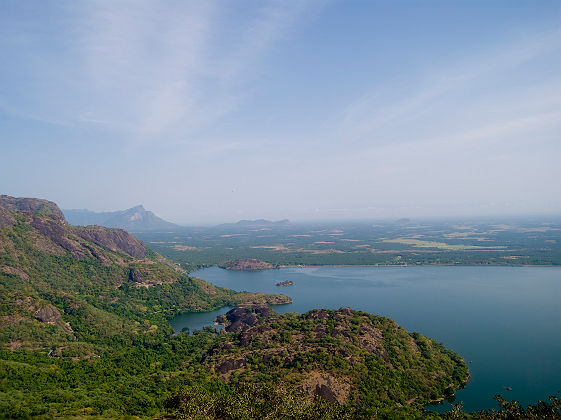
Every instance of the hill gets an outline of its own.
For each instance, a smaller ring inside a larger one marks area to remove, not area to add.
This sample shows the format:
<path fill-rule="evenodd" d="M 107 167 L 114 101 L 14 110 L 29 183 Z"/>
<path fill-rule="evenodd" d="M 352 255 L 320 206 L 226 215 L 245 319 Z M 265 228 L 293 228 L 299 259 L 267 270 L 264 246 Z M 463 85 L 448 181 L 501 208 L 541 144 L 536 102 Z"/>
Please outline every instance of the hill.
<path fill-rule="evenodd" d="M 282 295 L 236 293 L 187 276 L 181 269 L 154 252 L 124 230 L 94 226 L 83 227 L 69 225 L 57 205 L 49 201 L 0 196 L 0 412 L 5 418 L 54 417 L 85 417 L 120 418 L 124 416 L 197 418 L 212 417 L 211 406 L 219 418 L 258 418 L 268 410 L 283 410 L 298 418 L 373 417 L 377 413 L 392 417 L 423 416 L 423 403 L 451 395 L 467 378 L 467 367 L 458 355 L 420 334 L 410 334 L 388 319 L 346 309 L 337 311 L 317 310 L 304 314 L 276 314 L 264 303 L 284 303 L 290 300 Z M 191 334 L 174 335 L 167 319 L 180 312 L 203 310 L 244 303 L 218 320 L 226 325 L 226 333 L 210 328 Z"/>
<path fill-rule="evenodd" d="M 213 336 L 172 337 L 173 330 L 166 319 L 180 312 L 208 310 L 245 301 L 280 303 L 290 301 L 285 296 L 242 293 L 216 287 L 199 279 L 189 277 L 178 267 L 147 248 L 142 242 L 123 230 L 93 226 L 83 227 L 69 225 L 57 205 L 45 200 L 0 196 L 0 417 L 12 417 L 84 415 L 91 412 L 112 418 L 124 412 L 146 415 L 161 412 L 163 401 L 186 373 L 165 379 L 171 369 L 182 370 L 180 360 L 191 361 Z M 152 384 L 161 382 L 159 390 L 151 392 Z"/>
<path fill-rule="evenodd" d="M 93 225 L 97 225 L 114 228 L 119 228 L 134 232 L 145 231 L 151 231 L 177 229 L 179 226 L 158 217 L 151 211 L 146 210 L 141 204 L 132 208 L 126 210 L 111 212 L 95 212 L 87 210 L 63 210 L 64 215 L 71 224 L 84 226 Z"/>
<path fill-rule="evenodd" d="M 468 379 L 468 368 L 463 359 L 437 342 L 416 333 L 409 333 L 387 318 L 345 308 L 337 310 L 314 310 L 304 314 L 276 314 L 268 305 L 241 305 L 217 319 L 229 331 L 203 356 L 203 364 L 235 390 L 244 389 L 251 383 L 255 395 L 263 384 L 269 385 L 267 399 L 277 400 L 278 407 L 261 407 L 264 411 L 276 410 L 285 404 L 273 395 L 287 388 L 292 389 L 292 397 L 300 398 L 302 403 L 290 409 L 307 411 L 306 405 L 319 398 L 341 407 L 338 415 L 344 414 L 350 418 L 375 418 L 416 417 L 423 414 L 423 405 L 453 395 Z M 224 400 L 221 407 L 213 406 L 214 396 L 207 395 L 206 407 L 212 406 L 216 418 L 227 417 L 224 412 Z M 175 406 L 180 411 L 196 412 L 197 408 L 181 400 L 181 395 Z M 186 390 L 182 395 L 186 399 L 193 391 Z M 268 415 L 272 418 L 277 417 L 278 413 Z"/>
<path fill-rule="evenodd" d="M 180 268 L 150 250 L 139 240 L 123 230 L 96 226 L 69 226 L 57 205 L 45 200 L 0 196 L 0 297 L 2 295 L 0 341 L 7 347 L 13 349 L 22 347 L 39 350 L 63 343 L 81 341 L 85 334 L 90 338 L 92 328 L 96 330 L 95 337 L 139 332 L 139 327 L 132 324 L 152 317 L 154 324 L 169 331 L 165 317 L 183 311 L 209 309 L 242 299 L 266 299 L 255 295 L 243 295 L 215 287 L 203 281 L 187 277 Z"/>

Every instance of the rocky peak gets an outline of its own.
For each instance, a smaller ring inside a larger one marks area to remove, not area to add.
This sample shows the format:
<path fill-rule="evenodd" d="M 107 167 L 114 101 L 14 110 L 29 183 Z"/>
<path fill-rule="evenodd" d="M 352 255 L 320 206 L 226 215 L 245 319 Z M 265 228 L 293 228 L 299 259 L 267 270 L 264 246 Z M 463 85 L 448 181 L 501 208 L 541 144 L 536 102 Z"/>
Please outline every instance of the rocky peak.
<path fill-rule="evenodd" d="M 66 224 L 66 221 L 62 212 L 56 204 L 50 201 L 36 198 L 18 198 L 5 195 L 0 195 L 0 206 L 9 212 L 19 212 L 34 216 L 39 216 L 48 217 L 56 221 Z M 0 220 L 4 218 L 0 213 Z"/>
<path fill-rule="evenodd" d="M 101 249 L 96 250 L 94 244 L 108 251 L 130 255 L 136 259 L 142 259 L 146 257 L 146 247 L 142 242 L 122 229 L 114 229 L 97 226 L 80 227 L 68 225 L 59 207 L 54 202 L 33 198 L 18 198 L 2 195 L 0 199 L 0 228 L 8 228 L 16 224 L 16 213 L 26 215 L 25 223 L 34 228 L 35 232 L 33 238 L 34 244 L 40 251 L 60 255 L 67 251 L 75 258 L 82 259 L 92 255 L 105 264 L 109 264 L 110 260 L 104 255 Z"/>

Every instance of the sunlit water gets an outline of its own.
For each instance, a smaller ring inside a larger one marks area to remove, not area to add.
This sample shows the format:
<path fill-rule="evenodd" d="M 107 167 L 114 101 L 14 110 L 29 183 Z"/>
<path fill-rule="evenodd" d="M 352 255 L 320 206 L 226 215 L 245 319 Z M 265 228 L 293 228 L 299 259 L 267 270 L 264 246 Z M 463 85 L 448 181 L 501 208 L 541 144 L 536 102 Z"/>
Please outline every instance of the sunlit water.
<path fill-rule="evenodd" d="M 240 291 L 283 293 L 294 299 L 292 304 L 275 306 L 277 312 L 305 312 L 314 308 L 337 309 L 341 307 L 349 307 L 392 318 L 409 331 L 416 331 L 441 342 L 464 357 L 470 368 L 471 378 L 467 386 L 456 394 L 456 402 L 463 402 L 466 411 L 498 407 L 492 396 L 500 393 L 508 399 L 516 399 L 525 404 L 559 394 L 561 387 L 561 269 L 541 267 L 426 267 L 345 267 L 287 268 L 255 272 L 229 271 L 217 268 L 204 269 L 191 274 L 217 285 Z M 193 330 L 213 323 L 214 317 L 228 310 L 224 309 L 210 313 L 181 315 L 172 320 L 172 325 L 177 332 L 186 327 Z M 293 286 L 279 287 L 275 284 L 286 279 L 294 282 Z"/>

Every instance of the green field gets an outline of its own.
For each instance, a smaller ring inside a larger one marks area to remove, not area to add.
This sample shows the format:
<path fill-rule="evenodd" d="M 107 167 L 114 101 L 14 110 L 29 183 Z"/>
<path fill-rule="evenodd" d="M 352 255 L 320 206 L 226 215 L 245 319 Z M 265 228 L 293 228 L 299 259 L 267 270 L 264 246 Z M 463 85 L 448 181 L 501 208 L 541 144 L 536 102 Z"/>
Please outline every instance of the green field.
<path fill-rule="evenodd" d="M 148 246 L 180 264 L 187 270 L 193 270 L 198 267 L 218 264 L 224 261 L 241 258 L 255 258 L 279 265 L 404 265 L 441 264 L 482 265 L 561 265 L 561 219 L 535 218 L 533 219 L 428 221 L 401 223 L 385 222 L 264 224 L 260 225 L 231 224 L 212 227 L 180 228 L 173 232 L 137 234 Z"/>

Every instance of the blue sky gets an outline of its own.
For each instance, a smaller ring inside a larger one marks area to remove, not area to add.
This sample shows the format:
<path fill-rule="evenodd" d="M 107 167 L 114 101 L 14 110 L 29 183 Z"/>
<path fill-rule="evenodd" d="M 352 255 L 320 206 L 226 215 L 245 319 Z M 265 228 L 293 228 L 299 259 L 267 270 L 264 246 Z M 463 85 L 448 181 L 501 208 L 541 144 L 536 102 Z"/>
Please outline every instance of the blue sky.
<path fill-rule="evenodd" d="M 0 3 L 0 96 L 0 193 L 51 199 L 64 208 L 86 208 L 98 211 L 122 209 L 141 203 L 163 217 L 178 223 L 210 223 L 248 218 L 333 219 L 520 214 L 560 214 L 561 205 L 561 2 L 557 1 L 225 1 L 86 1 L 26 2 L 6 0 Z"/>

